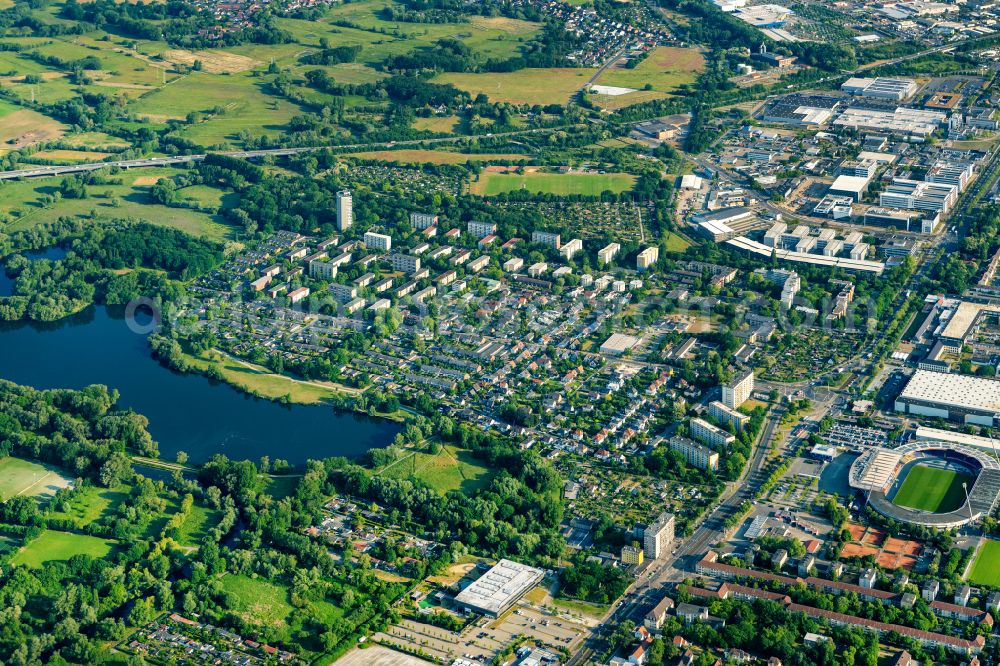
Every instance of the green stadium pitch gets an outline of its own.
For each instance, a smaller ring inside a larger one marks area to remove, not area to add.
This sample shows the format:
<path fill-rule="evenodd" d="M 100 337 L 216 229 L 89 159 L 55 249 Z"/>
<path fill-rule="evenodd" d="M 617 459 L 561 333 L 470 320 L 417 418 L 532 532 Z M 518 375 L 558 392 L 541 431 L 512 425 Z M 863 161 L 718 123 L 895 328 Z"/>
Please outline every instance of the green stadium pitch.
<path fill-rule="evenodd" d="M 953 470 L 917 464 L 909 470 L 901 486 L 891 501 L 899 506 L 936 513 L 946 513 L 960 508 L 966 502 L 966 494 L 961 484 L 966 483 L 970 489 L 975 477 L 970 474 L 957 472 Z"/>

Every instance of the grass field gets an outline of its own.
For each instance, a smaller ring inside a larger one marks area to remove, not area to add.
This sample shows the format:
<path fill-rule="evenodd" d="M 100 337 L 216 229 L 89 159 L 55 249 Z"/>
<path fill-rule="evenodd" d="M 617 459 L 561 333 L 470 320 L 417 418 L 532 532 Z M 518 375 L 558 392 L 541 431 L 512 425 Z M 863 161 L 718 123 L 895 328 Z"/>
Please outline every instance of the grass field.
<path fill-rule="evenodd" d="M 185 521 L 181 524 L 177 541 L 181 544 L 187 546 L 197 546 L 208 534 L 210 529 L 219 523 L 223 512 L 195 504 Z"/>
<path fill-rule="evenodd" d="M 495 161 L 514 161 L 531 159 L 525 154 L 475 154 L 429 150 L 405 150 L 374 151 L 348 154 L 348 156 L 369 160 L 378 160 L 390 162 L 409 163 L 458 164 L 464 164 L 470 161 L 490 162 Z"/>
<path fill-rule="evenodd" d="M 182 208 L 170 208 L 158 204 L 148 195 L 149 187 L 157 178 L 175 175 L 179 170 L 163 168 L 121 173 L 122 183 L 90 187 L 88 199 L 61 199 L 58 206 L 46 205 L 46 198 L 58 191 L 62 177 L 42 178 L 20 181 L 4 181 L 0 186 L 0 221 L 6 216 L 12 221 L 4 230 L 9 232 L 28 229 L 42 223 L 52 222 L 61 217 L 84 217 L 98 221 L 119 218 L 131 217 L 178 229 L 187 233 L 220 241 L 232 238 L 235 230 L 214 215 Z"/>
<path fill-rule="evenodd" d="M 959 508 L 965 501 L 965 492 L 962 486 L 963 482 L 971 484 L 973 476 L 946 469 L 942 469 L 920 465 L 916 465 L 910 469 L 902 485 L 895 494 L 893 501 L 897 505 L 915 509 L 933 512 L 948 512 Z"/>
<path fill-rule="evenodd" d="M 271 625 L 283 623 L 292 612 L 288 591 L 286 588 L 262 579 L 253 579 L 243 575 L 229 574 L 221 578 L 222 588 L 227 595 L 228 606 L 231 611 L 249 623 Z"/>
<path fill-rule="evenodd" d="M 548 193 L 562 196 L 574 194 L 596 196 L 607 190 L 619 193 L 631 189 L 635 181 L 635 177 L 629 174 L 616 173 L 606 174 L 562 174 L 540 173 L 518 174 L 484 172 L 480 173 L 478 179 L 472 182 L 470 188 L 471 193 L 482 196 L 490 196 L 520 190 L 525 190 L 538 193 Z"/>
<path fill-rule="evenodd" d="M 45 530 L 40 536 L 23 547 L 12 559 L 12 563 L 16 565 L 23 564 L 32 567 L 41 567 L 45 562 L 67 560 L 73 556 L 80 554 L 89 555 L 96 558 L 102 558 L 108 555 L 115 545 L 114 541 L 90 536 L 50 530 Z"/>
<path fill-rule="evenodd" d="M 692 244 L 681 236 L 672 232 L 668 232 L 666 241 L 667 251 L 674 252 L 683 252 Z"/>
<path fill-rule="evenodd" d="M 459 489 L 468 494 L 483 487 L 489 482 L 492 476 L 489 469 L 480 463 L 468 452 L 452 446 L 445 446 L 436 454 L 417 452 L 409 455 L 382 468 L 376 474 L 394 478 L 416 478 L 426 483 L 442 494 L 452 490 Z"/>
<path fill-rule="evenodd" d="M 18 495 L 27 495 L 38 498 L 52 497 L 59 489 L 72 485 L 72 479 L 51 468 L 46 467 L 40 464 L 14 457 L 0 458 L 0 500 L 4 501 Z"/>
<path fill-rule="evenodd" d="M 107 511 L 115 511 L 128 497 L 127 491 L 119 489 L 115 490 L 89 486 L 78 491 L 68 503 L 64 511 L 52 513 L 52 517 L 60 519 L 73 521 L 77 528 L 81 529 L 98 519 Z"/>
<path fill-rule="evenodd" d="M 677 89 L 680 85 L 693 83 L 706 62 L 700 51 L 692 48 L 664 47 L 653 50 L 641 63 L 631 69 L 618 65 L 606 69 L 595 83 L 601 85 L 635 89 L 636 92 L 619 95 L 595 95 L 591 97 L 599 106 L 613 110 L 634 104 L 664 98 Z"/>
<path fill-rule="evenodd" d="M 996 587 L 1000 586 L 1000 541 L 987 538 L 983 543 L 977 554 L 967 579 L 974 584 L 985 585 Z"/>
<path fill-rule="evenodd" d="M 533 69 L 529 68 L 517 72 L 505 73 L 445 73 L 433 78 L 433 83 L 448 83 L 475 96 L 484 92 L 492 102 L 506 102 L 520 104 L 566 104 L 572 95 L 584 87 L 596 70 L 587 68 L 567 68 Z"/>

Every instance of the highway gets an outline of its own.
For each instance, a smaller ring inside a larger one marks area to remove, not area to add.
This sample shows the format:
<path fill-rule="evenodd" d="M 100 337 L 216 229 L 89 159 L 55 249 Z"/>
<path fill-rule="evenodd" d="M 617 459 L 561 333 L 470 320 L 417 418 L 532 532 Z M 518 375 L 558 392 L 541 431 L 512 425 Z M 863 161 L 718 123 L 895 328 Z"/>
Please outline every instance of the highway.
<path fill-rule="evenodd" d="M 237 158 L 252 159 L 268 156 L 287 156 L 330 149 L 342 151 L 359 151 L 406 146 L 415 146 L 458 143 L 469 140 L 521 136 L 563 130 L 580 126 L 577 124 L 545 128 L 537 128 L 477 136 L 455 136 L 416 140 L 381 142 L 375 143 L 330 145 L 245 151 L 233 151 L 213 153 Z M 111 167 L 126 169 L 166 166 L 204 161 L 206 154 L 194 154 L 137 159 L 81 163 L 73 165 L 43 166 L 0 172 L 0 180 L 60 175 L 93 171 Z"/>

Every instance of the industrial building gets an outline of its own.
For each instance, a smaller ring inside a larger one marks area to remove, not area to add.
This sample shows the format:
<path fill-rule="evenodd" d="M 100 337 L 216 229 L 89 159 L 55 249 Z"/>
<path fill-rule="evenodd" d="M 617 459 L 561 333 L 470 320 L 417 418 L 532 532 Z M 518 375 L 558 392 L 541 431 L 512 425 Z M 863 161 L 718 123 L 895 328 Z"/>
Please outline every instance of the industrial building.
<path fill-rule="evenodd" d="M 911 97 L 918 91 L 918 84 L 913 79 L 901 79 L 881 77 L 871 78 L 852 77 L 841 85 L 841 90 L 847 93 L 858 96 L 877 99 L 881 99 L 900 102 Z"/>
<path fill-rule="evenodd" d="M 883 110 L 860 107 L 848 107 L 833 121 L 833 125 L 843 128 L 851 128 L 862 131 L 886 132 L 902 136 L 909 139 L 922 141 L 946 123 L 947 118 L 945 113 L 899 107 L 893 110 Z"/>
<path fill-rule="evenodd" d="M 641 339 L 637 337 L 619 333 L 614 333 L 601 345 L 600 350 L 603 353 L 617 356 L 626 353 L 640 343 Z"/>
<path fill-rule="evenodd" d="M 476 613 L 495 618 L 511 607 L 526 593 L 544 579 L 544 572 L 536 568 L 503 559 L 458 594 L 455 598 L 456 604 Z"/>
<path fill-rule="evenodd" d="M 839 175 L 831 185 L 828 191 L 828 195 L 848 197 L 855 202 L 860 202 L 870 183 L 870 177 L 866 177 L 849 175 Z"/>
<path fill-rule="evenodd" d="M 947 374 L 925 370 L 916 370 L 894 403 L 896 411 L 919 416 L 938 417 L 964 423 L 992 427 L 1000 425 L 1000 380 L 957 374 Z"/>

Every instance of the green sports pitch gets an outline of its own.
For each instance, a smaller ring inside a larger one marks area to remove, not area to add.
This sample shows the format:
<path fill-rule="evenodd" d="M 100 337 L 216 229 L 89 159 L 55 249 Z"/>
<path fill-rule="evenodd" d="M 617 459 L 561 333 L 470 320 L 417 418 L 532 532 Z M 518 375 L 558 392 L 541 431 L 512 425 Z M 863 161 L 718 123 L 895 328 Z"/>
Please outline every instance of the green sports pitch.
<path fill-rule="evenodd" d="M 974 479 L 973 475 L 948 469 L 918 464 L 910 469 L 892 501 L 897 505 L 909 508 L 937 513 L 943 513 L 956 510 L 964 504 L 966 497 L 962 484 L 967 483 L 970 488 Z"/>
<path fill-rule="evenodd" d="M 72 484 L 72 480 L 55 470 L 34 462 L 14 457 L 1 457 L 0 462 L 0 501 L 5 501 L 17 495 L 26 495 L 42 499 L 49 498 L 59 490 Z"/>
<path fill-rule="evenodd" d="M 981 585 L 1000 586 L 1000 541 L 987 539 L 982 544 L 976 556 L 968 576 L 970 582 Z"/>

